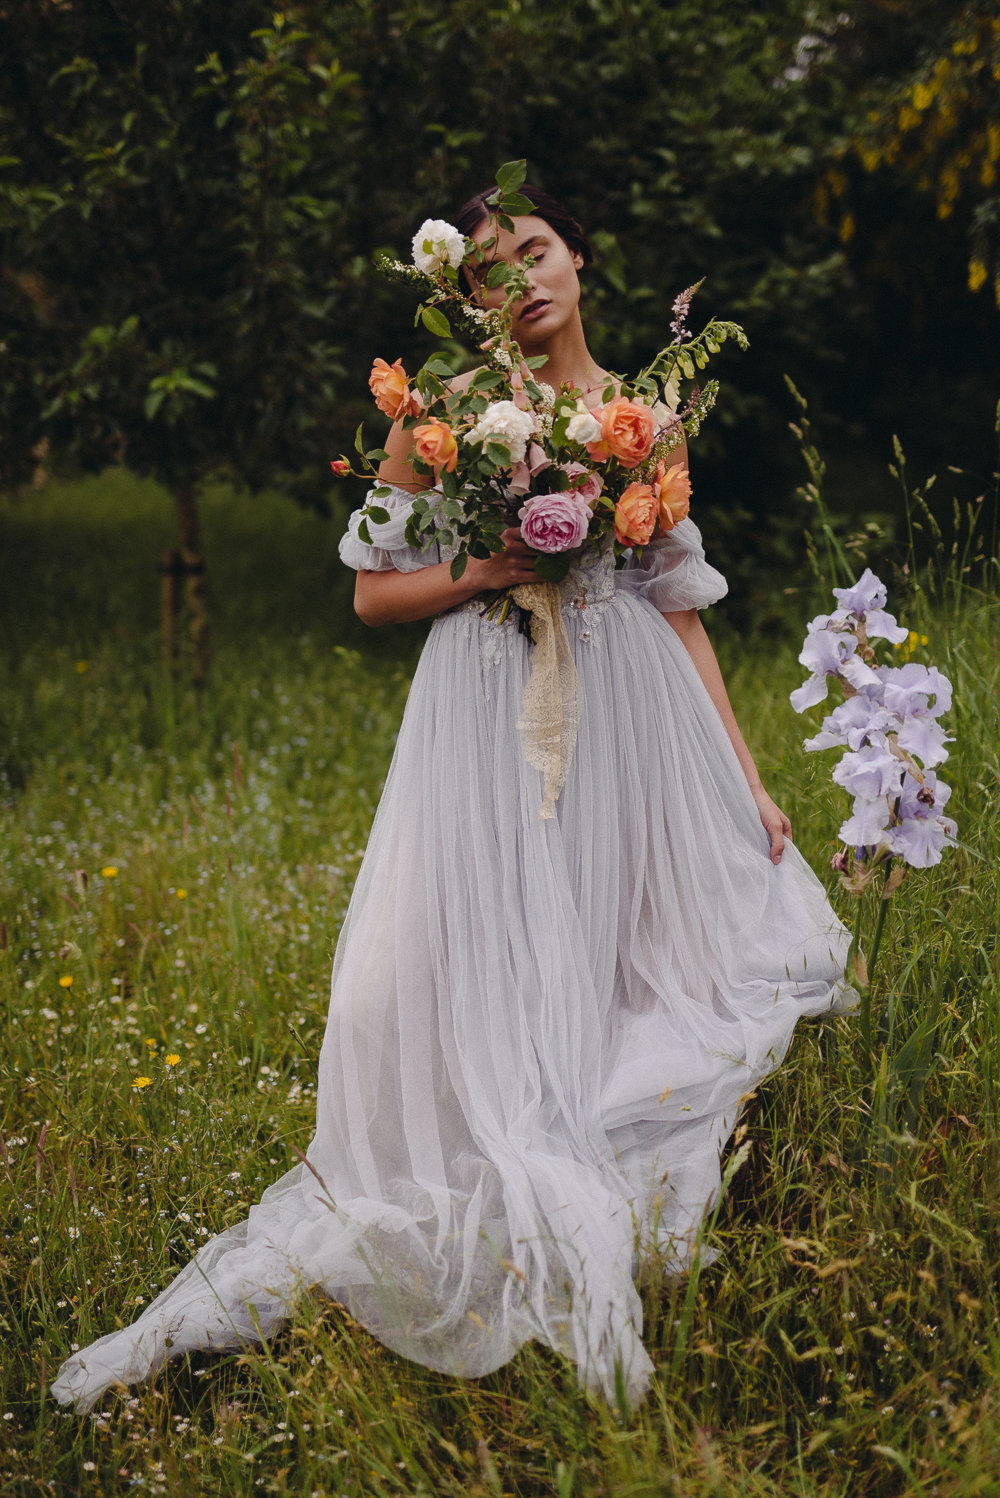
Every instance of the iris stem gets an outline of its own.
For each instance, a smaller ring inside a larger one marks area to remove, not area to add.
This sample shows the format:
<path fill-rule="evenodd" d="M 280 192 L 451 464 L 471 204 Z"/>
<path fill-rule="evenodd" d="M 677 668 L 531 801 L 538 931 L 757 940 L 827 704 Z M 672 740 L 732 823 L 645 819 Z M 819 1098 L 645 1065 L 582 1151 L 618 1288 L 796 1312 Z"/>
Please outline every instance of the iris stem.
<path fill-rule="evenodd" d="M 866 1074 L 871 1077 L 873 1070 L 871 1019 L 871 990 L 890 901 L 885 895 L 885 888 L 891 872 L 893 860 L 889 859 L 885 865 L 877 915 L 867 963 L 867 981 L 859 986 L 861 999 L 859 1018 L 863 1051 L 863 1064 Z M 856 912 L 849 959 L 860 953 L 860 937 L 864 902 L 861 898 Z"/>

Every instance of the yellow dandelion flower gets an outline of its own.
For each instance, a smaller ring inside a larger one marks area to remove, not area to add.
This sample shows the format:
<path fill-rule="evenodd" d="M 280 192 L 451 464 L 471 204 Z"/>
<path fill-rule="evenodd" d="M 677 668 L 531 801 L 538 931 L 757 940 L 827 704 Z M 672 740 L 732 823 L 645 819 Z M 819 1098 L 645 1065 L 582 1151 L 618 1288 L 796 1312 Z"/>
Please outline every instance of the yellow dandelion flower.
<path fill-rule="evenodd" d="M 132 1083 L 133 1090 L 141 1090 L 150 1085 L 152 1080 L 151 1078 L 144 1076 L 137 1076 Z"/>
<path fill-rule="evenodd" d="M 101 877 L 107 879 L 112 879 L 118 877 L 118 867 L 109 865 L 104 867 L 100 871 Z"/>
<path fill-rule="evenodd" d="M 187 894 L 186 890 L 182 888 L 177 888 L 174 892 L 177 899 L 182 900 L 186 898 Z"/>
<path fill-rule="evenodd" d="M 164 1056 L 165 1064 L 169 1067 L 173 1067 L 179 1064 L 181 1058 L 178 1053 L 171 1053 Z"/>
<path fill-rule="evenodd" d="M 923 111 L 927 109 L 933 101 L 934 95 L 934 90 L 926 84 L 920 83 L 914 87 L 913 101 L 915 108 L 919 111 Z"/>
<path fill-rule="evenodd" d="M 968 287 L 971 292 L 977 292 L 987 279 L 988 273 L 986 265 L 979 258 L 974 258 L 970 261 L 968 273 Z"/>
<path fill-rule="evenodd" d="M 60 976 L 58 980 L 59 986 L 65 989 L 72 987 L 74 980 L 72 975 L 67 974 Z"/>
<path fill-rule="evenodd" d="M 152 1038 L 147 1038 L 145 1043 L 151 1050 L 155 1050 L 157 1047 L 157 1043 L 156 1039 Z"/>
<path fill-rule="evenodd" d="M 840 223 L 838 229 L 838 238 L 841 244 L 847 245 L 853 237 L 855 232 L 855 219 L 853 214 L 849 212 L 841 217 Z"/>
<path fill-rule="evenodd" d="M 78 674 L 85 674 L 89 668 L 89 662 L 85 660 L 78 660 L 76 663 L 76 670 Z"/>

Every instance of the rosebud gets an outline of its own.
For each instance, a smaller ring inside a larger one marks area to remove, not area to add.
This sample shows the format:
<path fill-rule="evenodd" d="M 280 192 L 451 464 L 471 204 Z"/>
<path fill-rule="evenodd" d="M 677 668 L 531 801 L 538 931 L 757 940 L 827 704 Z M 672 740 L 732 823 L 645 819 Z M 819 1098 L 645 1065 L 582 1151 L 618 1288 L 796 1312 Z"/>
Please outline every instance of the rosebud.
<path fill-rule="evenodd" d="M 347 459 L 342 457 L 336 460 L 331 460 L 330 467 L 335 476 L 340 477 L 346 476 L 350 471 L 350 465 Z"/>

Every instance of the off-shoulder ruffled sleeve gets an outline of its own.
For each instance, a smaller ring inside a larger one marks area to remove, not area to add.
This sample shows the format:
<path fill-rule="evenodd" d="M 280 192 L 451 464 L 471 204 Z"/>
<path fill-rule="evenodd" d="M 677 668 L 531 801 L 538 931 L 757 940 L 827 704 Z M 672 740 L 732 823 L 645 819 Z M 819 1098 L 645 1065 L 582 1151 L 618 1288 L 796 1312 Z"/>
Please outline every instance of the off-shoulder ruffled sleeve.
<path fill-rule="evenodd" d="M 616 574 L 617 585 L 648 599 L 658 611 L 667 612 L 709 607 L 727 594 L 728 588 L 725 578 L 706 561 L 699 529 L 690 518 L 684 518 L 668 533 L 644 547 L 640 559 L 631 556 L 625 567 Z"/>
<path fill-rule="evenodd" d="M 372 541 L 371 546 L 358 537 L 358 528 L 361 517 L 360 511 L 352 512 L 346 532 L 339 542 L 340 558 L 345 565 L 355 570 L 380 571 L 394 569 L 401 572 L 413 572 L 440 560 L 438 545 L 434 543 L 423 549 L 410 547 L 405 540 L 405 528 L 412 510 L 414 495 L 392 485 L 388 496 L 377 499 L 376 503 L 389 512 L 390 520 L 380 525 L 367 521 Z"/>

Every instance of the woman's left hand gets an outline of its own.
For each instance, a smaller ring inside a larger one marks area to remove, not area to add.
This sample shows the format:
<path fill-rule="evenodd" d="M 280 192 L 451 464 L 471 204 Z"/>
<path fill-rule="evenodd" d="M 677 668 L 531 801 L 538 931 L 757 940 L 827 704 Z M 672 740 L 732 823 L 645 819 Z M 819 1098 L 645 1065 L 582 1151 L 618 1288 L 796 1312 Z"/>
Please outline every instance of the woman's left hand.
<path fill-rule="evenodd" d="M 753 794 L 761 822 L 768 835 L 770 843 L 770 857 L 773 864 L 777 865 L 781 860 L 786 839 L 791 840 L 792 832 L 791 824 L 789 819 L 761 786 Z"/>

